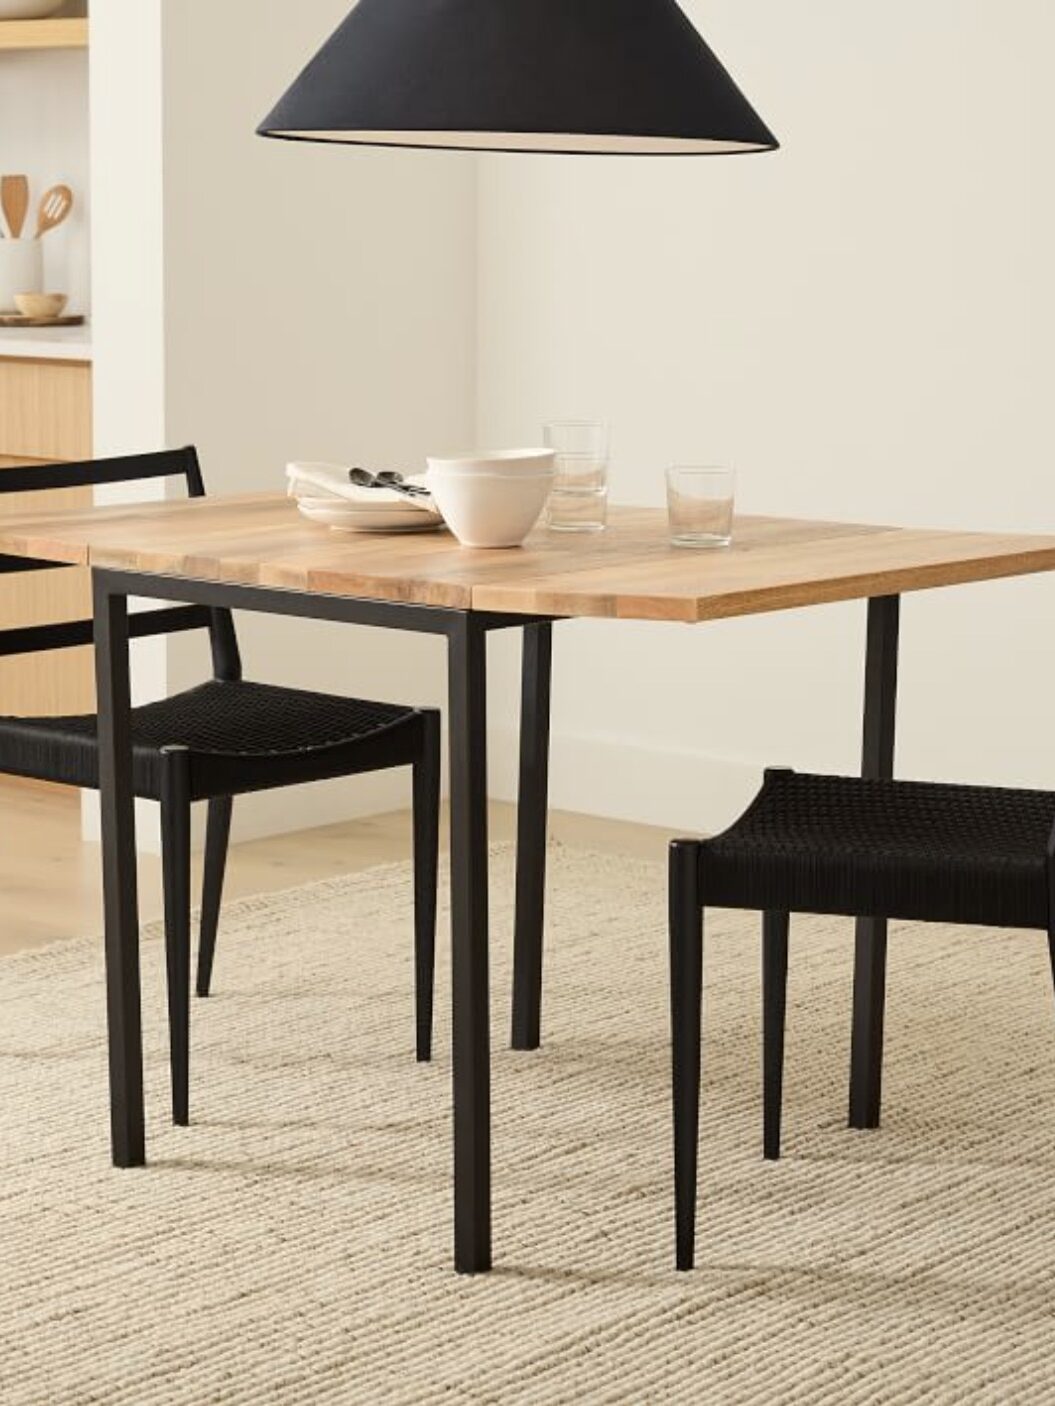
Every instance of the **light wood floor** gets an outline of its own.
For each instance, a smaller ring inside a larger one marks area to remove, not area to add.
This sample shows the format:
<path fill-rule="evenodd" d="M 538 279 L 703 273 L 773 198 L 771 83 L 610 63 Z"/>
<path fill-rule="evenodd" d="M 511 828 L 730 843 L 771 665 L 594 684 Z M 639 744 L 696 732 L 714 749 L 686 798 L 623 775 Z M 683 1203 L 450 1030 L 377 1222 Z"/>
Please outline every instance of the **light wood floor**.
<path fill-rule="evenodd" d="M 100 932 L 102 924 L 99 848 L 81 841 L 79 797 L 66 789 L 4 781 L 0 786 L 0 956 L 64 938 Z M 403 858 L 410 848 L 410 812 L 399 812 L 234 846 L 231 853 L 226 891 L 229 896 L 265 893 Z M 551 817 L 551 835 L 567 843 L 608 852 L 662 858 L 671 833 L 650 827 L 556 812 Z M 140 860 L 140 904 L 144 920 L 161 915 L 160 862 L 151 856 Z M 491 808 L 491 838 L 499 841 L 513 838 L 516 812 L 511 805 L 494 803 Z"/>

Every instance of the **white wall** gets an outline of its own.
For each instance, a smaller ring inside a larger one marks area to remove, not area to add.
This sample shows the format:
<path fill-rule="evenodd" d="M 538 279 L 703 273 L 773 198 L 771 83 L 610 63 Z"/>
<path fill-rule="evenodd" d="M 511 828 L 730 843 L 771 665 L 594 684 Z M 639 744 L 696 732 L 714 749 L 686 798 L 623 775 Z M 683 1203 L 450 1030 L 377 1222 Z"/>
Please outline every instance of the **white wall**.
<path fill-rule="evenodd" d="M 93 320 L 94 363 L 93 380 L 95 453 L 101 457 L 163 446 L 165 433 L 163 156 L 162 117 L 161 0 L 97 0 L 92 16 L 90 129 L 93 182 L 92 266 L 98 303 Z"/>
<path fill-rule="evenodd" d="M 347 11 L 346 0 L 303 0 L 295 6 L 260 5 L 257 0 L 188 0 L 162 5 L 150 0 L 158 35 L 146 55 L 163 54 L 159 73 L 145 74 L 152 91 L 127 93 L 145 116 L 143 144 L 153 150 L 159 190 L 151 184 L 145 223 L 129 210 L 138 144 L 133 135 L 107 144 L 111 174 L 125 186 L 106 218 L 132 213 L 124 238 L 131 256 L 158 258 L 148 297 L 163 302 L 161 342 L 150 331 L 148 417 L 130 407 L 118 433 L 141 447 L 197 443 L 210 491 L 225 494 L 283 488 L 287 459 L 314 458 L 396 467 L 420 461 L 431 446 L 471 438 L 475 401 L 475 165 L 470 157 L 367 152 L 264 141 L 253 130 L 302 65 Z M 248 677 L 411 702 L 440 701 L 444 686 L 442 647 L 436 641 L 244 615 L 239 624 Z M 407 804 L 407 777 L 397 772 L 247 799 L 235 809 L 239 836 L 294 829 Z M 201 680 L 208 666 L 205 642 L 185 639 L 169 645 L 164 685 L 171 691 Z M 99 309 L 101 367 L 108 354 L 135 381 L 138 338 Z M 93 39 L 94 63 L 110 84 L 124 87 L 117 42 L 100 51 Z M 129 0 L 95 0 L 95 28 L 105 12 L 116 23 Z M 104 372 L 101 448 L 112 445 Z"/>
<path fill-rule="evenodd" d="M 162 0 L 94 0 L 90 50 L 90 147 L 92 176 L 91 239 L 93 294 L 93 450 L 99 458 L 163 447 L 166 441 L 162 101 Z M 143 703 L 164 696 L 168 690 L 167 643 L 161 638 L 133 644 L 133 698 Z M 129 486 L 119 485 L 96 490 L 100 504 L 131 498 L 153 499 L 163 495 L 162 483 Z M 138 837 L 144 848 L 159 847 L 156 807 L 138 804 Z M 98 799 L 94 792 L 82 794 L 85 837 L 98 837 Z"/>
<path fill-rule="evenodd" d="M 420 463 L 431 445 L 465 440 L 474 415 L 475 167 L 471 159 L 287 144 L 255 137 L 254 128 L 347 9 L 346 0 L 261 7 L 257 0 L 185 0 L 165 8 L 166 429 L 169 443 L 197 442 L 211 492 L 228 493 L 281 488 L 286 462 L 294 457 L 397 467 Z M 442 647 L 436 641 L 294 621 L 242 616 L 240 632 L 249 677 L 415 703 L 440 702 L 444 686 Z M 236 807 L 241 836 L 300 827 L 407 804 L 407 776 L 396 772 L 257 797 Z M 204 654 L 185 643 L 172 649 L 171 684 L 176 688 L 201 678 Z"/>
<path fill-rule="evenodd" d="M 1051 530 L 1055 525 L 1051 399 L 1055 221 L 1048 142 L 1055 118 L 1049 71 L 1055 26 L 1050 0 L 934 0 L 867 7 L 830 0 L 710 0 L 685 6 L 785 145 L 776 156 L 694 160 L 484 158 L 481 164 L 478 436 L 485 442 L 536 442 L 543 420 L 565 416 L 607 417 L 614 425 L 613 496 L 621 502 L 662 503 L 662 468 L 670 462 L 734 463 L 745 511 L 959 527 Z M 582 623 L 557 630 L 554 797 L 559 806 L 707 829 L 728 820 L 766 763 L 853 768 L 858 748 L 863 607 L 852 605 L 693 628 Z M 1052 582 L 1039 579 L 916 595 L 904 606 L 901 772 L 1055 785 L 1049 706 L 1055 680 Z M 497 785 L 509 790 L 508 737 Z M 512 697 L 512 665 L 497 684 Z"/>
<path fill-rule="evenodd" d="M 1055 113 L 1046 71 L 1055 25 L 1047 0 L 941 0 L 871 9 L 829 1 L 711 0 L 686 6 L 785 143 L 777 156 L 691 161 L 501 157 L 473 158 L 263 143 L 254 124 L 347 5 L 341 0 L 261 7 L 248 0 L 95 0 L 93 146 L 127 154 L 126 168 L 96 169 L 98 261 L 114 302 L 98 306 L 100 450 L 197 439 L 214 491 L 275 486 L 289 456 L 412 463 L 433 445 L 472 437 L 494 442 L 534 441 L 545 418 L 602 416 L 614 422 L 613 493 L 621 502 L 662 502 L 662 467 L 677 459 L 735 463 L 745 510 L 968 527 L 1051 528 L 1055 513 L 1048 401 L 1055 223 L 1045 144 Z M 857 749 L 864 608 L 852 605 L 697 628 L 582 623 L 558 630 L 554 802 L 569 807 L 700 829 L 722 824 L 769 762 L 852 768 Z M 1055 785 L 1048 735 L 1050 583 L 1039 579 L 931 593 L 906 602 L 900 759 L 902 772 Z M 253 620 L 243 632 L 256 675 L 421 701 L 442 701 L 442 653 L 434 642 Z M 401 783 L 390 777 L 242 807 L 254 828 L 289 828 L 403 801 Z M 495 646 L 496 793 L 510 794 L 515 641 Z M 180 646 L 152 680 L 180 686 L 202 669 Z"/>

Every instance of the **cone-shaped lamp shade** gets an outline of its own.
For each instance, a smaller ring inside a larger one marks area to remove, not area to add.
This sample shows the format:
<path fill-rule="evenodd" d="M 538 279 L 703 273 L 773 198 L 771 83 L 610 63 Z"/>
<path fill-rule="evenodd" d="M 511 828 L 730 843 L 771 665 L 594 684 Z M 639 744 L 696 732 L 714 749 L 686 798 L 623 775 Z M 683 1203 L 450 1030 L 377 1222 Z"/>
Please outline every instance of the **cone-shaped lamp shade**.
<path fill-rule="evenodd" d="M 752 152 L 775 149 L 777 141 L 674 0 L 361 0 L 257 130 L 264 136 L 355 144 L 484 150 L 608 154 L 703 154 Z"/>

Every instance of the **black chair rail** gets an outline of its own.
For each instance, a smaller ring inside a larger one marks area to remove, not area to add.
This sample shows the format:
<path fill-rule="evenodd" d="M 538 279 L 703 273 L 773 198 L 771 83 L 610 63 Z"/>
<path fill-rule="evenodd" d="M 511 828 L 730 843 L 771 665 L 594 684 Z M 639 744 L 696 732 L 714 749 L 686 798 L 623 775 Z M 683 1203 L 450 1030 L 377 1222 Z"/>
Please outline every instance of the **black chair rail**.
<path fill-rule="evenodd" d="M 0 471 L 0 496 L 102 486 L 170 478 L 184 481 L 188 498 L 205 497 L 205 488 L 196 449 L 191 445 L 180 449 L 88 461 L 11 468 Z M 240 654 L 230 612 L 199 607 L 158 608 L 130 616 L 130 635 L 136 639 L 203 628 L 209 629 L 215 678 L 234 680 L 241 678 Z M 0 658 L 92 644 L 93 626 L 90 619 L 72 622 L 0 630 Z M 72 565 L 4 555 L 0 557 L 0 574 L 30 571 L 71 569 Z"/>

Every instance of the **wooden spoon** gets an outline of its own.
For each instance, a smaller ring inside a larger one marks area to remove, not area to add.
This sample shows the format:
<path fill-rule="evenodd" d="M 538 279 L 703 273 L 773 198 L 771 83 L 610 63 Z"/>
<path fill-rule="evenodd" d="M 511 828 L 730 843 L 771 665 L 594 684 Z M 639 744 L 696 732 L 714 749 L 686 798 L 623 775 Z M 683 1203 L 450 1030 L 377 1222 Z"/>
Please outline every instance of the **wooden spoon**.
<path fill-rule="evenodd" d="M 67 185 L 57 185 L 44 193 L 39 206 L 36 236 L 38 240 L 46 233 L 60 225 L 68 217 L 73 205 L 73 193 Z"/>
<path fill-rule="evenodd" d="M 23 175 L 4 175 L 0 181 L 0 205 L 12 239 L 20 239 L 25 223 L 29 206 L 29 190 L 27 177 Z"/>

